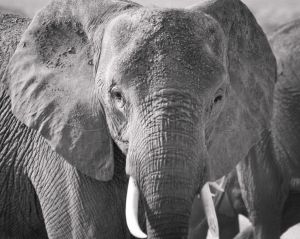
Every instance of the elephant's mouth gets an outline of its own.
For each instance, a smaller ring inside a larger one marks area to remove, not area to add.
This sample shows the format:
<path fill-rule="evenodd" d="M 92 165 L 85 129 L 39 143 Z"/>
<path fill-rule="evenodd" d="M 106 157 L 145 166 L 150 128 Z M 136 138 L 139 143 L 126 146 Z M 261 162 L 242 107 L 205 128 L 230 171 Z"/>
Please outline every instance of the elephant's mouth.
<path fill-rule="evenodd" d="M 126 219 L 128 228 L 131 234 L 137 238 L 147 238 L 147 236 L 141 229 L 139 225 L 138 218 L 138 214 L 139 190 L 136 180 L 132 177 L 130 177 L 129 180 L 127 195 L 126 202 Z M 209 185 L 213 186 L 217 190 L 223 191 L 223 182 L 219 185 L 215 183 L 206 183 L 201 190 L 200 194 L 202 201 L 204 210 L 207 220 L 209 227 L 208 235 L 209 233 L 210 237 L 208 238 L 219 238 L 219 228 L 216 213 L 211 191 Z"/>

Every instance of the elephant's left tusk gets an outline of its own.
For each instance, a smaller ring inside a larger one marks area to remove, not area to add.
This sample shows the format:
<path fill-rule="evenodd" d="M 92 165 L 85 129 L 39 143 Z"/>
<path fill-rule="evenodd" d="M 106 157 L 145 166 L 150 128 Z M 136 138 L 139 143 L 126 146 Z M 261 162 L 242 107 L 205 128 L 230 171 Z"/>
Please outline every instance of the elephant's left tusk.
<path fill-rule="evenodd" d="M 126 204 L 126 219 L 128 228 L 130 232 L 134 237 L 141 238 L 147 238 L 147 235 L 141 231 L 138 221 L 138 210 L 139 194 L 139 190 L 137 186 L 136 182 L 134 178 L 130 177 L 129 180 L 127 193 Z"/>
<path fill-rule="evenodd" d="M 214 204 L 209 186 L 209 185 L 207 182 L 203 187 L 201 191 L 201 197 L 203 205 L 209 228 L 208 234 L 208 238 L 215 239 L 219 239 L 219 229 L 218 222 L 217 218 Z"/>

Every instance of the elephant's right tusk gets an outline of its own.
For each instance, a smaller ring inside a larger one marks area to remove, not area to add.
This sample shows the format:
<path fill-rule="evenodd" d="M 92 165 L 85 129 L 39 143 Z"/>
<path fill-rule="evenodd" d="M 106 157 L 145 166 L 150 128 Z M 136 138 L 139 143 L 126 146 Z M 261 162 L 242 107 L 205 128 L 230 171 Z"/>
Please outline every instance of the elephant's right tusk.
<path fill-rule="evenodd" d="M 209 186 L 209 185 L 207 182 L 203 187 L 201 191 L 201 199 L 203 204 L 204 210 L 207 220 L 209 228 L 208 233 L 208 238 L 219 239 L 219 229 L 218 222 L 217 218 L 214 204 Z"/>
<path fill-rule="evenodd" d="M 239 225 L 239 230 L 240 232 L 243 231 L 250 226 L 252 226 L 252 224 L 249 219 L 244 216 L 240 214 L 238 215 Z"/>
<path fill-rule="evenodd" d="M 137 186 L 136 182 L 134 178 L 130 177 L 129 180 L 127 193 L 126 204 L 126 219 L 128 228 L 130 232 L 134 237 L 141 238 L 147 238 L 147 234 L 143 233 L 139 225 L 138 220 L 138 210 L 139 194 L 139 190 Z"/>

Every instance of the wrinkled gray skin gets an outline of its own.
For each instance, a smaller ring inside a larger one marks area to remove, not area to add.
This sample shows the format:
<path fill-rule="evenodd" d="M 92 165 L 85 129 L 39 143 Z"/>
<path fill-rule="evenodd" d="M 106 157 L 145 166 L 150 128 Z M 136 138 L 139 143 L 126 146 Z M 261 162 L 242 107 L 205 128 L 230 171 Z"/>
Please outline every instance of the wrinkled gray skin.
<path fill-rule="evenodd" d="M 118 148 L 114 146 L 115 172 L 113 179 L 109 182 L 101 182 L 86 176 L 69 164 L 60 156 L 51 149 L 45 139 L 36 132 L 23 124 L 12 114 L 9 96 L 1 81 L 0 106 L 0 183 L 1 187 L 0 200 L 0 238 L 26 238 L 30 239 L 55 238 L 131 238 L 126 225 L 124 212 L 126 192 L 128 179 L 125 173 L 125 157 Z M 13 54 L 21 36 L 30 23 L 28 19 L 9 14 L 0 14 L 0 78 L 2 78 L 9 59 Z"/>
<path fill-rule="evenodd" d="M 38 237 L 63 238 L 128 238 L 129 234 L 125 225 L 124 210 L 127 179 L 125 173 L 136 179 L 141 195 L 141 206 L 145 212 L 148 238 L 187 238 L 189 219 L 193 200 L 206 180 L 226 174 L 235 163 L 234 159 L 242 158 L 264 129 L 269 128 L 276 68 L 275 60 L 265 35 L 246 6 L 237 0 L 215 0 L 184 10 L 146 8 L 130 2 L 79 0 L 62 0 L 52 2 L 35 17 L 25 31 L 7 69 L 6 64 L 12 53 L 15 43 L 7 44 L 9 33 L 17 39 L 28 23 L 4 16 L 14 26 L 4 30 L 1 52 L 6 63 L 1 65 L 1 72 L 7 71 L 1 81 L 1 170 L 0 179 L 4 189 L 1 196 L 1 233 L 10 236 L 33 238 Z"/>
<path fill-rule="evenodd" d="M 237 214 L 243 214 L 249 217 L 254 225 L 241 233 L 234 239 L 267 238 L 277 238 L 290 227 L 300 222 L 300 185 L 299 181 L 300 171 L 300 133 L 298 124 L 300 121 L 299 101 L 300 81 L 299 69 L 300 65 L 300 20 L 296 20 L 283 26 L 270 36 L 270 42 L 278 63 L 278 80 L 275 87 L 274 98 L 274 109 L 271 128 L 269 132 L 264 133 L 259 143 L 253 146 L 247 155 L 237 166 L 236 170 L 228 176 L 229 181 L 234 181 L 234 184 L 229 184 L 225 190 L 232 203 L 229 204 L 225 202 L 227 208 L 232 207 L 235 212 L 230 220 L 223 217 L 223 211 L 218 209 L 218 202 L 216 202 L 217 208 L 217 214 L 221 214 L 219 218 L 220 225 L 226 225 L 225 230 L 232 231 L 232 236 L 237 233 Z M 198 228 L 195 229 L 193 234 L 200 235 L 208 230 L 204 221 L 201 225 L 198 220 Z M 233 238 L 229 236 L 223 238 Z"/>
<path fill-rule="evenodd" d="M 270 131 L 263 135 L 261 141 L 250 150 L 246 158 L 237 167 L 239 181 L 241 186 L 243 198 L 249 213 L 249 216 L 255 227 L 254 234 L 256 238 L 279 238 L 281 227 L 280 225 L 287 223 L 281 217 L 285 202 L 287 199 L 291 182 L 298 182 L 294 179 L 300 178 L 300 129 L 299 125 L 300 119 L 300 100 L 299 96 L 300 88 L 299 74 L 300 58 L 300 50 L 299 46 L 300 34 L 300 22 L 297 20 L 284 26 L 274 33 L 270 38 L 270 42 L 273 50 L 276 56 L 278 67 L 278 80 L 275 86 L 272 122 Z M 287 205 L 291 208 L 297 208 L 297 205 Z M 299 190 L 299 185 L 296 183 L 295 187 Z M 268 182 L 267 185 L 260 182 Z M 290 200 L 292 202 L 298 200 Z M 290 220 L 294 220 L 292 216 Z"/>

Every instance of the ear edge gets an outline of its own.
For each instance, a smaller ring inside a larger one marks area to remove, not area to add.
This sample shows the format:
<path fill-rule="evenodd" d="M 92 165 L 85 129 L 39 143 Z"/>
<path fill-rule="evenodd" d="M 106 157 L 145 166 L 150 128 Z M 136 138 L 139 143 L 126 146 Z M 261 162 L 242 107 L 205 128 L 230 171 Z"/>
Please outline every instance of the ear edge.
<path fill-rule="evenodd" d="M 268 41 L 262 29 L 249 9 L 239 0 L 210 0 L 200 4 L 190 7 L 190 10 L 203 12 L 207 14 L 215 19 L 221 26 L 228 40 L 227 54 L 228 58 L 228 69 L 232 91 L 229 96 L 229 99 L 224 108 L 227 112 L 221 114 L 217 123 L 222 130 L 215 133 L 220 136 L 220 140 L 212 143 L 209 151 L 212 158 L 214 168 L 218 169 L 218 163 L 225 158 L 235 159 L 231 167 L 241 158 L 247 153 L 247 149 L 258 139 L 261 131 L 269 127 L 272 109 L 272 99 L 276 77 L 276 60 Z M 244 134 L 247 133 L 252 136 L 247 140 L 240 138 L 235 141 L 235 147 L 230 146 L 235 136 Z M 220 172 L 216 172 L 218 178 L 230 171 L 230 166 L 226 169 L 219 169 Z M 222 155 L 222 159 L 216 154 L 220 150 L 226 154 Z M 257 90 L 244 88 L 249 86 L 251 84 L 257 88 Z M 244 133 L 235 130 L 242 129 Z M 231 113 L 235 111 L 239 112 L 231 115 Z M 233 110 L 233 107 L 240 108 Z M 225 124 L 226 121 L 232 124 Z M 250 134 L 249 127 L 252 132 Z M 237 122 L 233 124 L 230 122 Z M 230 126 L 235 125 L 235 127 Z"/>

